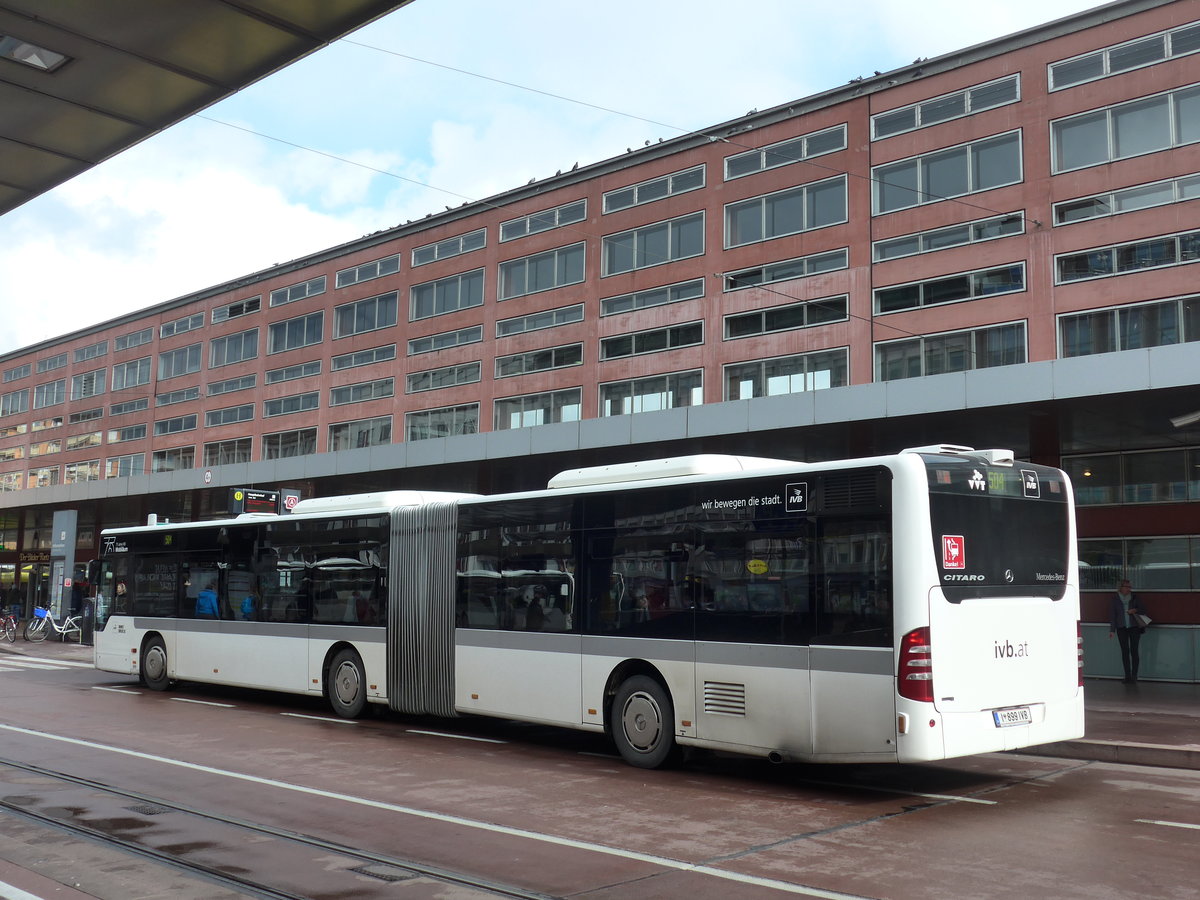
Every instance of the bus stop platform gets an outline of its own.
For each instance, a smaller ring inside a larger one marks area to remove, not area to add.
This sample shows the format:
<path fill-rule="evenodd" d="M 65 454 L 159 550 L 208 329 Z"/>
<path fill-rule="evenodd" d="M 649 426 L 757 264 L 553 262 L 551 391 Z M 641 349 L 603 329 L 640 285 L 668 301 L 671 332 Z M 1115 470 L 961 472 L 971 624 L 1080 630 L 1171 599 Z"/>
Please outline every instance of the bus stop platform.
<path fill-rule="evenodd" d="M 1118 680 L 1091 678 L 1085 680 L 1085 738 L 1037 746 L 1014 752 L 1076 759 L 1200 770 L 1200 684 L 1150 681 L 1125 684 Z M 93 662 L 92 646 L 50 640 L 40 643 L 27 643 L 18 636 L 16 644 L 0 641 L 0 662 L 6 653 L 84 663 Z"/>

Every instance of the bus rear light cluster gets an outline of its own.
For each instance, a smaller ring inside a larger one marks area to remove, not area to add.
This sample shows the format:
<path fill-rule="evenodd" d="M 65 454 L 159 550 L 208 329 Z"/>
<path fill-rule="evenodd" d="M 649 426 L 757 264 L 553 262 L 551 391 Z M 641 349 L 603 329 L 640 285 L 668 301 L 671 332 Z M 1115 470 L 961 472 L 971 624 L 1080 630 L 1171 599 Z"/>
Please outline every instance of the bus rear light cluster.
<path fill-rule="evenodd" d="M 1077 685 L 1082 688 L 1084 685 L 1084 655 L 1083 646 L 1082 623 L 1077 621 L 1077 668 L 1078 678 Z"/>
<path fill-rule="evenodd" d="M 898 670 L 898 691 L 901 696 L 914 701 L 933 702 L 933 676 L 929 627 L 916 628 L 908 633 L 901 639 L 900 656 Z"/>

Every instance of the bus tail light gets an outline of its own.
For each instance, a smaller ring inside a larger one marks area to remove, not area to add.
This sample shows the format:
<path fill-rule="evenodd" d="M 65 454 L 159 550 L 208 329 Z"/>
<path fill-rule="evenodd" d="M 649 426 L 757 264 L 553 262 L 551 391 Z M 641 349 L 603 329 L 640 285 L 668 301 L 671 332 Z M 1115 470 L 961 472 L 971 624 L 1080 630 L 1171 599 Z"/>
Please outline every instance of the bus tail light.
<path fill-rule="evenodd" d="M 921 627 L 909 632 L 902 638 L 898 671 L 898 692 L 901 696 L 914 701 L 933 702 L 933 677 L 929 627 Z"/>
<path fill-rule="evenodd" d="M 1077 657 L 1078 687 L 1084 687 L 1084 658 L 1082 628 L 1082 623 L 1077 621 Z"/>

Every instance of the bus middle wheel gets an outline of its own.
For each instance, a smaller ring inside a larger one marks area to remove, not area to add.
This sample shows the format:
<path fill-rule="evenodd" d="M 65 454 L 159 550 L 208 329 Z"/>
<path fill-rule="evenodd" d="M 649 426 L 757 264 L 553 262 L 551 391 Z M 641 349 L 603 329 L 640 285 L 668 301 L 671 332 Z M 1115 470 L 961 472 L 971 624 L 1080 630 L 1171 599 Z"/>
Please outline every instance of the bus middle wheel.
<path fill-rule="evenodd" d="M 353 649 L 344 649 L 336 655 L 330 667 L 328 696 L 332 709 L 340 716 L 350 719 L 356 718 L 361 715 L 367 704 L 365 671 L 359 655 Z"/>

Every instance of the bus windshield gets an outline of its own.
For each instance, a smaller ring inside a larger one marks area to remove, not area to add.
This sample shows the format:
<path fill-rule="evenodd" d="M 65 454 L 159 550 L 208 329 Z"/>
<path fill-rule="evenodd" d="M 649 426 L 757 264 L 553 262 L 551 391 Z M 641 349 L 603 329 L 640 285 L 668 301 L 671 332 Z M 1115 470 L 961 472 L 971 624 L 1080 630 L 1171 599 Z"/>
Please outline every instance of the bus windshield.
<path fill-rule="evenodd" d="M 929 485 L 932 543 L 944 595 L 952 604 L 975 598 L 1045 596 L 1057 601 L 1065 595 L 1069 574 L 1069 488 L 1059 470 L 1022 462 L 1010 466 L 986 465 L 979 459 L 929 455 L 925 457 Z"/>

